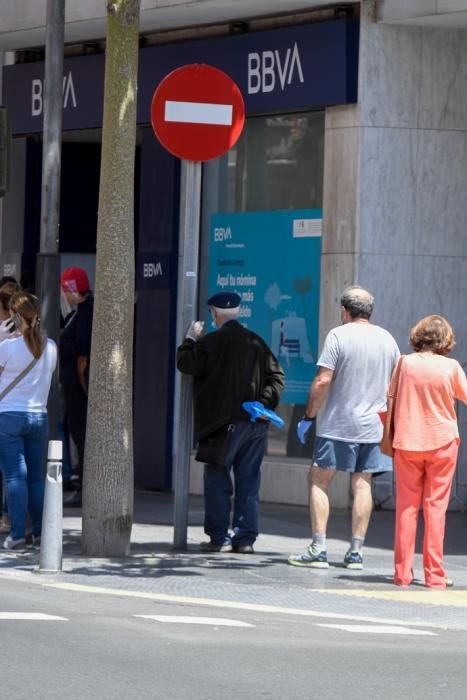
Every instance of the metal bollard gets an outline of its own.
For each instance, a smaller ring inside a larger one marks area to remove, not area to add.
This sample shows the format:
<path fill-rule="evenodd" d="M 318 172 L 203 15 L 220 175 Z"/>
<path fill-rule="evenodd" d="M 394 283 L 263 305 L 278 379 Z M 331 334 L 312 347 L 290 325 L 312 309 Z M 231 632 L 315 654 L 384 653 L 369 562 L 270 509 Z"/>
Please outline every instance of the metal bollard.
<path fill-rule="evenodd" d="M 62 571 L 63 535 L 63 505 L 62 501 L 63 495 L 62 470 L 62 441 L 49 441 L 48 447 L 47 470 L 45 489 L 40 552 L 38 573 L 50 573 Z"/>

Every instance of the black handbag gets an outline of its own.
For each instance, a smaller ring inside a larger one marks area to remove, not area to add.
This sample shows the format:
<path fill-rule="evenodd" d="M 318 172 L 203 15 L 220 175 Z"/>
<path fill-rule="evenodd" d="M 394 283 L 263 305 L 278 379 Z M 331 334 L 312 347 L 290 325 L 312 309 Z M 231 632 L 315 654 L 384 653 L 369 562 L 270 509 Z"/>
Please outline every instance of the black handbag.
<path fill-rule="evenodd" d="M 209 435 L 199 440 L 195 456 L 195 460 L 203 463 L 221 467 L 225 467 L 231 437 L 235 428 L 235 424 L 227 424 L 217 430 Z"/>

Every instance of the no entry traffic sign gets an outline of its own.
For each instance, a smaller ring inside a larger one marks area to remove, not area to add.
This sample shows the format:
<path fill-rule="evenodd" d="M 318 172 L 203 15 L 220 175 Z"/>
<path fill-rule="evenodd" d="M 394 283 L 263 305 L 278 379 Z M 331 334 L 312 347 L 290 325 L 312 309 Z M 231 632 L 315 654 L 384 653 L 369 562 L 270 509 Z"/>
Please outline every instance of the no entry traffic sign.
<path fill-rule="evenodd" d="M 220 156 L 230 149 L 237 141 L 243 128 L 245 116 L 244 102 L 239 88 L 229 76 L 219 69 L 203 64 L 190 64 L 175 70 L 165 77 L 157 88 L 153 96 L 151 106 L 151 122 L 157 138 L 168 151 L 179 158 L 192 161 L 207 161 Z"/>

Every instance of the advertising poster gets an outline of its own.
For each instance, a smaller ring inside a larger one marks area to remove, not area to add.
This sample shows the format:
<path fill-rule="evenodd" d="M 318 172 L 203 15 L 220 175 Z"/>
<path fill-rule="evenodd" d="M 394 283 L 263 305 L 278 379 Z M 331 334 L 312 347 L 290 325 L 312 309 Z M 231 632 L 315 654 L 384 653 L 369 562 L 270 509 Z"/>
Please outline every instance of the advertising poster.
<path fill-rule="evenodd" d="M 267 342 L 285 370 L 286 384 L 281 403 L 306 403 L 310 383 L 316 372 L 318 337 L 322 210 L 283 210 L 285 211 L 253 212 L 212 215 L 210 224 L 209 257 L 209 295 L 222 291 L 236 291 L 241 297 L 240 322 L 259 335 Z M 207 318 L 206 330 L 214 330 L 211 319 Z"/>

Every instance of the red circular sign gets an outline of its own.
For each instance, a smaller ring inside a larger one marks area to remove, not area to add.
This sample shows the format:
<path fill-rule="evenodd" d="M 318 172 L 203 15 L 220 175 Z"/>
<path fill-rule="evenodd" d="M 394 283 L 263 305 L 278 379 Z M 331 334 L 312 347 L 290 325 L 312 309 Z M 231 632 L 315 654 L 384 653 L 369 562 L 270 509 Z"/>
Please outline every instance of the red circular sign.
<path fill-rule="evenodd" d="M 207 161 L 220 156 L 229 150 L 237 141 L 243 128 L 245 117 L 244 102 L 238 86 L 228 75 L 216 68 L 202 64 L 191 64 L 174 70 L 161 81 L 153 96 L 151 106 L 151 118 L 152 126 L 157 138 L 168 151 L 179 158 L 194 161 Z"/>

